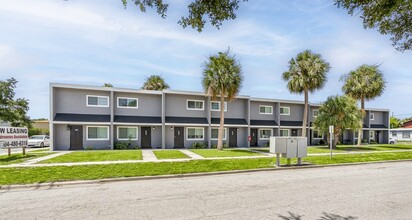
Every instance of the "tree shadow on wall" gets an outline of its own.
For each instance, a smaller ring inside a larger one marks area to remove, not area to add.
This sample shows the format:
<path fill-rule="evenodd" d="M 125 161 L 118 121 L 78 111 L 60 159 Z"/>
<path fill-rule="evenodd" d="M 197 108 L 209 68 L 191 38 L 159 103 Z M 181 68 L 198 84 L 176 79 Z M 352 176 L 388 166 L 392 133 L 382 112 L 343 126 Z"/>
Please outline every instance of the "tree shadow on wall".
<path fill-rule="evenodd" d="M 324 212 L 322 212 L 322 216 L 321 216 L 316 220 L 355 220 L 359 218 L 352 216 L 343 216 L 336 214 Z M 289 216 L 286 216 L 278 214 L 278 217 L 283 220 L 303 220 L 303 215 L 296 214 L 291 212 L 288 212 Z"/>

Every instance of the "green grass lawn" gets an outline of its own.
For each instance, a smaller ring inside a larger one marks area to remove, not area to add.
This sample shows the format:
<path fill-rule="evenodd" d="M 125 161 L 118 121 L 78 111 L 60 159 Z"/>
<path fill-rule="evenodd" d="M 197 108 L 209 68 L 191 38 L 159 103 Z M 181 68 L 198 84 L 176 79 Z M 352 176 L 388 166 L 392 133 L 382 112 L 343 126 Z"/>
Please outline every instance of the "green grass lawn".
<path fill-rule="evenodd" d="M 206 172 L 236 170 L 242 170 L 264 168 L 274 168 L 275 158 L 254 158 L 252 159 L 232 159 L 210 160 L 196 160 L 184 162 L 138 163 L 99 165 L 69 166 L 38 167 L 10 168 L 0 168 L 0 185 L 19 184 L 76 180 L 86 180 L 123 177 L 144 176 L 151 176 L 171 174 L 197 173 Z M 331 164 L 393 160 L 412 159 L 412 152 L 395 152 L 393 153 L 357 154 L 349 155 L 335 155 L 332 160 L 327 156 L 313 156 L 303 159 L 304 162 L 321 165 L 326 164 Z M 283 165 L 287 160 L 282 158 Z"/>
<path fill-rule="evenodd" d="M 177 159 L 184 158 L 188 158 L 190 157 L 183 153 L 178 150 L 155 150 L 154 153 L 158 159 Z"/>
<path fill-rule="evenodd" d="M 74 152 L 57 157 L 41 162 L 42 163 L 59 163 L 80 162 L 106 161 L 131 160 L 142 160 L 142 150 L 95 150 L 93 151 L 80 151 Z"/>
<path fill-rule="evenodd" d="M 38 153 L 36 153 L 26 152 L 26 156 L 21 153 L 12 153 L 10 157 L 7 155 L 1 155 L 0 158 L 0 165 L 4 165 L 21 163 L 26 161 L 40 157 L 46 156 L 53 153 L 46 152 Z"/>
<path fill-rule="evenodd" d="M 29 152 L 37 152 L 35 153 L 40 152 L 47 152 L 51 150 L 49 149 L 51 148 L 47 147 L 46 148 L 34 149 Z"/>
<path fill-rule="evenodd" d="M 237 149 L 226 149 L 222 150 L 212 149 L 193 149 L 191 151 L 202 156 L 206 158 L 219 157 L 230 157 L 249 156 L 262 156 L 262 154 L 257 153 L 245 150 Z"/>
<path fill-rule="evenodd" d="M 337 153 L 341 153 L 357 151 L 362 151 L 366 152 L 371 151 L 381 151 L 402 150 L 412 150 L 412 145 L 398 144 L 381 144 L 379 145 L 363 145 L 359 147 L 355 145 L 338 145 L 336 149 L 332 150 L 332 152 Z M 330 151 L 329 147 L 327 146 L 312 146 L 308 147 L 308 154 L 321 153 L 329 153 Z M 253 150 L 269 153 L 269 148 L 250 148 Z"/>

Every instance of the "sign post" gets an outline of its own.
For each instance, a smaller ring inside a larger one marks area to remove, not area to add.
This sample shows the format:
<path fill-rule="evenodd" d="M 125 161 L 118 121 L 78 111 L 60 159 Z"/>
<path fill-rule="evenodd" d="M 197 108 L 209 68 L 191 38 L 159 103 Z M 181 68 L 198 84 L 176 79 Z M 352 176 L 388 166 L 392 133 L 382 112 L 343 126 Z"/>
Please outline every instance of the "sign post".
<path fill-rule="evenodd" d="M 0 148 L 7 148 L 8 150 L 8 156 L 12 155 L 11 154 L 11 148 L 22 148 L 22 152 L 24 156 L 25 154 L 25 148 L 28 144 L 28 128 L 22 127 L 0 127 Z"/>
<path fill-rule="evenodd" d="M 334 126 L 332 125 L 329 126 L 330 140 L 330 159 L 332 159 L 332 147 L 333 143 L 332 143 L 334 131 Z"/>

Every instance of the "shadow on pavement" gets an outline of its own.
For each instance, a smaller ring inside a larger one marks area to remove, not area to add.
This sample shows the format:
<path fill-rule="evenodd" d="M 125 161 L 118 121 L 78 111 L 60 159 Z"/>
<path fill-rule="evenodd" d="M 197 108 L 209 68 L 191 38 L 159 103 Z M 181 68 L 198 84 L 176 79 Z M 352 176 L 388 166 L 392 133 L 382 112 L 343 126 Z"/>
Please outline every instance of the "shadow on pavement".
<path fill-rule="evenodd" d="M 319 217 L 318 220 L 354 220 L 359 218 L 352 216 L 343 216 L 336 214 L 324 212 L 323 211 L 322 216 Z M 303 215 L 296 214 L 291 212 L 288 212 L 289 216 L 286 216 L 278 214 L 278 216 L 280 219 L 287 220 L 303 220 Z"/>

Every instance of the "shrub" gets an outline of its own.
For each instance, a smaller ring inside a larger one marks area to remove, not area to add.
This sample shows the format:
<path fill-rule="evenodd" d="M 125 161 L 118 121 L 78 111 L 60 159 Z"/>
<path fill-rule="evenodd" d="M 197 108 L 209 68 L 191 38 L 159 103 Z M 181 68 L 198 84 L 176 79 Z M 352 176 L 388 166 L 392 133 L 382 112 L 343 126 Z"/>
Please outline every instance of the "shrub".
<path fill-rule="evenodd" d="M 376 141 L 374 140 L 370 140 L 370 144 L 376 144 Z"/>
<path fill-rule="evenodd" d="M 228 148 L 228 144 L 227 146 L 226 142 L 223 142 L 223 148 Z M 212 144 L 211 148 L 217 148 L 217 144 Z"/>
<path fill-rule="evenodd" d="M 49 135 L 49 131 L 48 129 L 32 128 L 34 127 L 30 128 L 29 129 L 29 134 L 28 134 L 29 136 L 38 135 Z"/>
<path fill-rule="evenodd" d="M 319 139 L 318 145 L 326 145 L 326 141 L 322 139 L 320 141 Z"/>
<path fill-rule="evenodd" d="M 83 149 L 88 150 L 93 150 L 93 146 L 87 146 Z"/>
<path fill-rule="evenodd" d="M 114 149 L 116 150 L 120 150 L 135 149 L 139 149 L 141 148 L 137 145 L 135 145 L 132 143 L 134 142 L 129 139 L 128 141 L 119 141 L 114 143 Z"/>
<path fill-rule="evenodd" d="M 270 142 L 266 142 L 263 146 L 265 147 L 269 147 L 270 146 Z"/>
<path fill-rule="evenodd" d="M 362 142 L 362 143 L 367 144 L 368 142 L 368 140 L 367 139 L 363 139 Z"/>
<path fill-rule="evenodd" d="M 189 147 L 192 149 L 201 149 L 206 148 L 206 144 L 205 143 L 195 142 Z"/>

